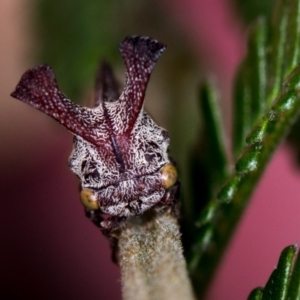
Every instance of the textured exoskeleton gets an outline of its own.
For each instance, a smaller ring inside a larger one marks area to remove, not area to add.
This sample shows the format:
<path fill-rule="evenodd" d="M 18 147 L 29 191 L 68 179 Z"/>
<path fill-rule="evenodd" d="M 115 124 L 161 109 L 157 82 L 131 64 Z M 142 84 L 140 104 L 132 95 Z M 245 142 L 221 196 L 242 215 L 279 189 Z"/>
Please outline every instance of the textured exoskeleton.
<path fill-rule="evenodd" d="M 177 180 L 176 170 L 170 162 L 167 153 L 169 138 L 167 131 L 157 125 L 143 109 L 144 96 L 151 72 L 157 60 L 166 47 L 155 40 L 145 37 L 132 36 L 125 39 L 120 45 L 120 51 L 126 66 L 126 80 L 124 89 L 119 97 L 116 81 L 108 64 L 103 64 L 99 70 L 96 82 L 95 107 L 91 108 L 82 107 L 68 100 L 58 87 L 53 72 L 49 66 L 41 65 L 26 72 L 22 77 L 12 96 L 29 104 L 47 114 L 63 125 L 74 134 L 74 147 L 69 162 L 71 170 L 81 179 L 81 200 L 85 206 L 88 213 L 96 224 L 105 229 L 109 229 L 117 219 L 122 220 L 129 216 L 137 215 L 156 205 L 163 205 L 172 202 L 174 197 L 173 187 Z M 105 221 L 100 218 L 100 214 L 105 214 L 109 216 Z"/>

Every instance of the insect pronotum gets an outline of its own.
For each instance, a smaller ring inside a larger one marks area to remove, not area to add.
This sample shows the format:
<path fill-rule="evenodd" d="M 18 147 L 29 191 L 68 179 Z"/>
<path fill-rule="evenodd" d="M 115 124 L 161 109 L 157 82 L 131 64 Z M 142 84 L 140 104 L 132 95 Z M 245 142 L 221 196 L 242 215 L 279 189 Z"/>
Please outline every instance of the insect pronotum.
<path fill-rule="evenodd" d="M 87 215 L 105 232 L 109 232 L 128 217 L 138 215 L 151 208 L 159 208 L 174 204 L 175 194 L 178 186 L 176 169 L 170 161 L 167 152 L 169 144 L 169 136 L 167 131 L 157 125 L 143 109 L 144 97 L 148 81 L 153 68 L 157 60 L 166 47 L 157 41 L 146 37 L 132 36 L 124 39 L 119 48 L 126 67 L 126 80 L 123 92 L 119 95 L 116 81 L 108 64 L 104 63 L 99 69 L 96 81 L 96 90 L 93 108 L 86 108 L 72 102 L 59 90 L 54 74 L 50 67 L 46 65 L 40 65 L 25 72 L 15 90 L 11 95 L 16 98 L 42 111 L 57 121 L 74 134 L 74 147 L 69 160 L 69 165 L 72 171 L 81 179 L 81 201 L 86 209 Z"/>

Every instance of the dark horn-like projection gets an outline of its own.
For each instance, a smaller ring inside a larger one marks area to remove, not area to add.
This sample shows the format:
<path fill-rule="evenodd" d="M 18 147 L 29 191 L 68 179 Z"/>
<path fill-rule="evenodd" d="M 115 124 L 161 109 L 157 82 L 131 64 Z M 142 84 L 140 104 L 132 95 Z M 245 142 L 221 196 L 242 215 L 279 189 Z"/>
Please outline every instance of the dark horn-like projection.
<path fill-rule="evenodd" d="M 59 89 L 52 69 L 46 65 L 40 65 L 25 72 L 11 96 L 20 100 L 34 107 L 53 118 L 73 133 L 80 136 L 95 145 L 103 144 L 103 141 L 108 139 L 96 133 L 96 128 L 100 127 L 102 120 L 99 119 L 92 110 L 83 107 L 69 100 Z"/>
<path fill-rule="evenodd" d="M 99 64 L 99 68 L 97 72 L 95 86 L 95 95 L 94 106 L 96 107 L 100 105 L 102 101 L 107 102 L 112 102 L 117 101 L 120 95 L 119 93 L 117 80 L 116 80 L 111 67 L 107 62 L 104 61 Z"/>
<path fill-rule="evenodd" d="M 152 71 L 159 57 L 165 49 L 164 45 L 156 40 L 146 37 L 132 36 L 124 39 L 124 41 L 120 44 L 119 49 L 126 67 L 126 78 L 125 87 L 119 101 L 126 103 L 122 105 L 126 110 L 125 114 L 127 125 L 124 133 L 130 133 L 137 118 L 142 108 L 147 85 Z"/>

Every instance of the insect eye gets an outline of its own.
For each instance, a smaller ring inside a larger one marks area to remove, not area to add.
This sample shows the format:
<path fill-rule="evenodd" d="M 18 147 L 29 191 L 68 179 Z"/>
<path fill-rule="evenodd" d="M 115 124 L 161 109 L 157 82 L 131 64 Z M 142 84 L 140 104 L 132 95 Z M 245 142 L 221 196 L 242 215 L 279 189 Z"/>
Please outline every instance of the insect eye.
<path fill-rule="evenodd" d="M 160 169 L 162 183 L 165 189 L 169 189 L 171 187 L 176 183 L 177 179 L 177 171 L 173 164 L 166 164 L 165 166 Z"/>
<path fill-rule="evenodd" d="M 99 209 L 99 203 L 94 192 L 92 190 L 88 189 L 83 189 L 80 194 L 80 198 L 81 202 L 85 208 L 91 210 L 95 210 Z"/>

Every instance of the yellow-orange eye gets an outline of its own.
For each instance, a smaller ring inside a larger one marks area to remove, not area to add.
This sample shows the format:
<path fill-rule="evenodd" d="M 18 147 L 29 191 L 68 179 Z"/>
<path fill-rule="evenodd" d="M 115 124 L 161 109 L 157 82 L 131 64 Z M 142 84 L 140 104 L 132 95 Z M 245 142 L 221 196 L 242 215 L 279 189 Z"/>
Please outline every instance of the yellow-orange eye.
<path fill-rule="evenodd" d="M 86 208 L 90 210 L 95 210 L 99 209 L 99 202 L 98 202 L 95 194 L 92 190 L 88 189 L 83 189 L 80 194 L 80 198 L 81 202 L 84 206 Z"/>
<path fill-rule="evenodd" d="M 177 171 L 173 164 L 166 164 L 165 166 L 160 169 L 162 183 L 165 189 L 169 189 L 171 187 L 176 183 L 177 179 Z"/>

